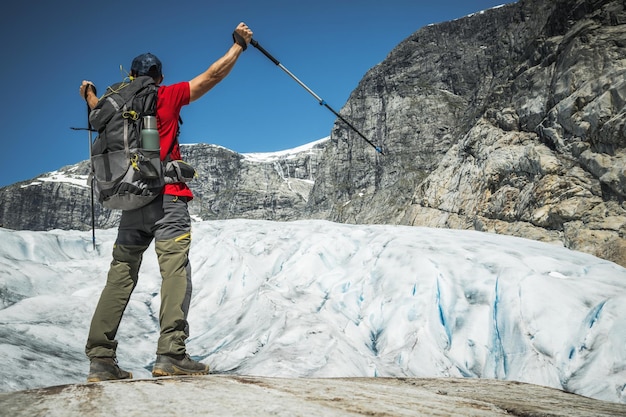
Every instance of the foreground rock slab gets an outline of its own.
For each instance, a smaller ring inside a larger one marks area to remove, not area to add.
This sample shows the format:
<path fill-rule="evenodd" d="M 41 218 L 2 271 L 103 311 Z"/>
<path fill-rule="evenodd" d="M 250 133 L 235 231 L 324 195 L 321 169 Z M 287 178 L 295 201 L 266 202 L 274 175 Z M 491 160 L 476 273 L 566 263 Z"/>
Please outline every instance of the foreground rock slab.
<path fill-rule="evenodd" d="M 626 405 L 604 402 L 544 387 L 516 382 L 476 379 L 358 378 L 296 379 L 237 376 L 231 375 L 213 375 L 205 377 L 166 378 L 69 385 L 0 394 L 0 415 L 13 416 L 64 416 L 174 416 L 374 416 L 541 416 L 626 416 Z"/>

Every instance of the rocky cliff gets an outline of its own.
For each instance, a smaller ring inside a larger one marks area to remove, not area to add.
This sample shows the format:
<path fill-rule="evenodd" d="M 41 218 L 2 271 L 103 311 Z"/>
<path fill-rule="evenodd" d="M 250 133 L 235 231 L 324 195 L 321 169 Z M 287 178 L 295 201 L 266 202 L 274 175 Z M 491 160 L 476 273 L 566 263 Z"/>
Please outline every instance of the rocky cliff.
<path fill-rule="evenodd" d="M 222 147 L 203 144 L 181 146 L 182 158 L 197 169 L 199 178 L 189 183 L 195 197 L 190 204 L 190 214 L 199 220 L 237 218 L 277 220 L 293 220 L 301 218 L 313 183 L 322 150 L 328 139 L 324 139 L 296 149 L 273 153 L 249 154 L 240 154 Z M 40 230 L 65 229 L 86 230 L 91 228 L 91 194 L 88 184 L 89 163 L 85 160 L 79 164 L 65 167 L 55 172 L 44 174 L 37 178 L 0 189 L 0 221 L 4 227 L 19 230 Z M 117 226 L 121 212 L 108 210 L 94 202 L 96 228 L 108 228 Z"/>
<path fill-rule="evenodd" d="M 208 145 L 185 146 L 184 158 L 192 162 L 201 176 L 190 184 L 196 198 L 190 207 L 192 214 L 204 220 L 238 218 L 276 220 L 293 220 L 303 218 L 305 206 L 312 187 L 323 148 L 328 140 L 325 139 L 296 149 L 273 153 L 239 154 L 224 148 Z"/>
<path fill-rule="evenodd" d="M 185 158 L 197 166 L 202 178 L 191 185 L 197 197 L 190 207 L 193 214 L 202 219 L 222 219 L 238 217 L 286 220 L 312 217 L 352 223 L 389 223 L 479 230 L 518 236 L 550 242 L 593 254 L 626 266 L 626 12 L 623 0 L 524 0 L 420 29 L 393 49 L 384 61 L 367 72 L 341 111 L 359 130 L 386 150 L 383 157 L 337 120 L 329 141 L 300 156 L 260 160 L 206 144 L 185 148 Z M 46 181 L 35 186 L 24 183 L 0 190 L 0 215 L 5 226 L 18 229 L 89 228 L 89 191 L 83 187 Z M 96 209 L 98 227 L 114 227 L 118 214 Z M 84 176 L 86 164 L 70 169 Z"/>
<path fill-rule="evenodd" d="M 391 223 L 469 229 L 515 235 L 560 244 L 626 265 L 626 130 L 626 13 L 623 1 L 559 0 L 524 0 L 446 23 L 424 27 L 399 44 L 384 61 L 366 74 L 341 111 L 373 141 L 382 144 L 388 156 L 380 156 L 337 121 L 307 205 L 309 216 L 354 223 Z"/>

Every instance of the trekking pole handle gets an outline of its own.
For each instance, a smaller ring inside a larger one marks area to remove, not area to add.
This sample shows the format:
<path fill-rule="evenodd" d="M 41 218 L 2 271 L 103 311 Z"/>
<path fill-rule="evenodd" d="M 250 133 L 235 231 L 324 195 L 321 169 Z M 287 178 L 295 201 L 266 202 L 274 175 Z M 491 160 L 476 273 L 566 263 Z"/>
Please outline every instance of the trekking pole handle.
<path fill-rule="evenodd" d="M 90 89 L 93 91 L 94 95 L 98 96 L 97 95 L 97 91 L 95 85 L 91 83 L 90 83 L 85 87 L 84 94 L 84 99 L 87 100 L 88 93 Z"/>
<path fill-rule="evenodd" d="M 91 111 L 92 110 L 87 99 L 89 90 L 92 90 L 95 96 L 97 96 L 97 91 L 95 85 L 91 83 L 90 83 L 85 87 L 84 94 L 84 98 L 87 104 L 87 120 L 88 122 L 87 129 L 91 131 L 92 127 L 90 123 L 89 118 Z"/>
<path fill-rule="evenodd" d="M 251 38 L 250 44 L 261 52 L 276 65 L 280 65 L 280 62 L 275 58 L 266 50 L 255 40 Z"/>

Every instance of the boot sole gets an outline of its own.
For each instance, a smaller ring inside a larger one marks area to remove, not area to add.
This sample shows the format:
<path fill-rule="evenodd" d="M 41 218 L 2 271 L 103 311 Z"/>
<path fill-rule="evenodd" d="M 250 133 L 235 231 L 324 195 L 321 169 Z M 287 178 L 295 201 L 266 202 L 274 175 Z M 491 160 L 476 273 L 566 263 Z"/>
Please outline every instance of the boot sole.
<path fill-rule="evenodd" d="M 179 368 L 175 366 L 172 366 L 172 370 L 167 370 L 159 368 L 152 370 L 152 376 L 155 377 L 179 376 L 198 376 L 205 375 L 209 374 L 209 370 L 203 371 L 191 371 Z"/>
<path fill-rule="evenodd" d="M 88 377 L 87 380 L 88 383 L 97 382 L 111 381 L 132 379 L 133 377 L 132 373 L 129 372 L 129 376 L 126 378 L 104 378 L 93 376 L 95 377 Z"/>

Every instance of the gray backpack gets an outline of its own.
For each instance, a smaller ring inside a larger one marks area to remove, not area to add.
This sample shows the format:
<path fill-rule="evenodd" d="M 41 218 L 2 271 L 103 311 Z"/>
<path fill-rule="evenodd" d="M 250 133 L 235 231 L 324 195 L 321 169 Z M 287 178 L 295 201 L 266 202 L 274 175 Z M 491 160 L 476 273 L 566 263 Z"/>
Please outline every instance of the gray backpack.
<path fill-rule="evenodd" d="M 143 127 L 143 117 L 149 115 L 156 116 L 157 85 L 150 76 L 139 76 L 128 82 L 123 82 L 108 87 L 107 91 L 90 114 L 89 121 L 98 134 L 91 147 L 91 178 L 95 195 L 103 206 L 110 209 L 133 210 L 148 204 L 160 194 L 165 183 L 163 165 L 159 157 L 161 151 L 143 149 L 141 141 L 141 131 Z"/>

